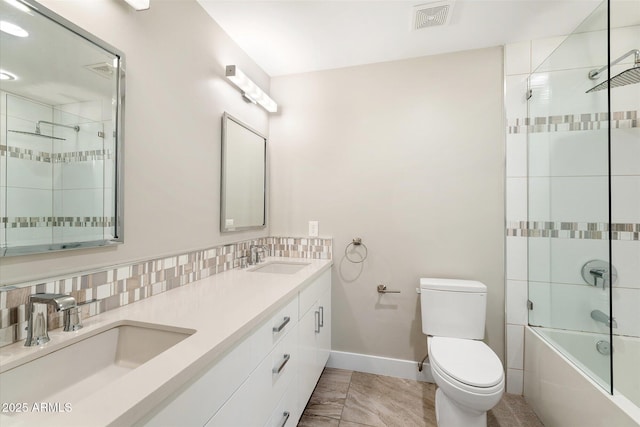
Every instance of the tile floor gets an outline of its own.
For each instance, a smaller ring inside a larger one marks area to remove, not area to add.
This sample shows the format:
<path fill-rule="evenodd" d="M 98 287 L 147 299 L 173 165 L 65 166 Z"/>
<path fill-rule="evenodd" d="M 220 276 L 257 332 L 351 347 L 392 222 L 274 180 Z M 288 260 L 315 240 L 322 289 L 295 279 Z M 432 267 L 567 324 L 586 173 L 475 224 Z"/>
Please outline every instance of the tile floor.
<path fill-rule="evenodd" d="M 434 384 L 345 370 L 326 368 L 321 376 L 299 423 L 298 427 L 360 427 L 364 426 L 385 427 L 436 427 L 435 410 L 434 405 L 436 388 Z M 500 403 L 487 414 L 488 427 L 542 427 L 541 423 L 521 396 L 509 395 L 505 394 Z"/>

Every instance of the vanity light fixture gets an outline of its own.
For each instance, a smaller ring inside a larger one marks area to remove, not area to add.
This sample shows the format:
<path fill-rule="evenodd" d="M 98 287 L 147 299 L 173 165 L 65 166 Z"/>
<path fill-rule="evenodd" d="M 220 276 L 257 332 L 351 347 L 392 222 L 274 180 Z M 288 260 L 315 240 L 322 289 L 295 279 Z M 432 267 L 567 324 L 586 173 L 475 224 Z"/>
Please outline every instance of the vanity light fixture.
<path fill-rule="evenodd" d="M 0 21 L 0 31 L 14 36 L 23 38 L 28 37 L 29 33 L 21 27 L 17 25 L 7 21 Z"/>
<path fill-rule="evenodd" d="M 278 106 L 276 102 L 272 99 L 252 81 L 235 65 L 227 65 L 225 71 L 225 76 L 241 90 L 244 98 L 249 101 L 260 105 L 269 112 L 273 113 L 277 112 Z"/>
<path fill-rule="evenodd" d="M 17 76 L 5 70 L 0 69 L 0 80 L 6 81 L 17 80 Z"/>
<path fill-rule="evenodd" d="M 129 5 L 137 11 L 146 10 L 150 8 L 150 0 L 125 0 Z"/>

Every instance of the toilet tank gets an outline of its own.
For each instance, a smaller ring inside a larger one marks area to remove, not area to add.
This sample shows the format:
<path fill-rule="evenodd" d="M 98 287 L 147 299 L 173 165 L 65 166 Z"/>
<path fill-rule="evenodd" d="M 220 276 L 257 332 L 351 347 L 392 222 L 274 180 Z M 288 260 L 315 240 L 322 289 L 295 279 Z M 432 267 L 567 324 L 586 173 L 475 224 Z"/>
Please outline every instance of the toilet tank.
<path fill-rule="evenodd" d="M 452 279 L 422 278 L 420 284 L 422 328 L 425 335 L 472 339 L 483 339 L 485 326 L 487 289 L 483 283 L 476 281 Z"/>

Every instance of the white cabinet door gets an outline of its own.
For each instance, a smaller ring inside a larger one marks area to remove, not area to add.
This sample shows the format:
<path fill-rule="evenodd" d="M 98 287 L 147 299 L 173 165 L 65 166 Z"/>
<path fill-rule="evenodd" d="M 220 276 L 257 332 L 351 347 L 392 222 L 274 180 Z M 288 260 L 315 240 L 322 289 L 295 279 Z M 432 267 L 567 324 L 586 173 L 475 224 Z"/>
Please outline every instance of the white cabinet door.
<path fill-rule="evenodd" d="M 317 363 L 320 374 L 327 362 L 331 351 L 331 314 L 332 316 L 331 307 L 331 288 L 329 287 L 320 298 L 318 301 L 318 310 L 320 313 L 320 331 L 317 336 L 317 344 L 318 348 L 317 353 Z"/>
<path fill-rule="evenodd" d="M 320 318 L 316 303 L 311 307 L 300 321 L 298 326 L 299 350 L 299 370 L 298 374 L 299 396 L 300 396 L 298 409 L 301 414 L 314 389 L 318 379 L 316 376 L 317 370 L 317 335 L 320 329 L 319 322 Z"/>

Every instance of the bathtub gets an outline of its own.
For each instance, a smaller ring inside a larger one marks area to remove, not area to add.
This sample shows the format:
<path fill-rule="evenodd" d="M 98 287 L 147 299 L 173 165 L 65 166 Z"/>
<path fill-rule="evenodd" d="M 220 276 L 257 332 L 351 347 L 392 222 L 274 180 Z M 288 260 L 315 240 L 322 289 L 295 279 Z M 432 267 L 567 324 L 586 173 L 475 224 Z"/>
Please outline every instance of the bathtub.
<path fill-rule="evenodd" d="M 610 395 L 599 384 L 605 383 L 609 375 L 609 358 L 600 354 L 596 349 L 596 343 L 606 337 L 601 334 L 596 334 L 526 327 L 525 332 L 525 351 L 524 396 L 546 427 L 640 427 L 640 339 L 627 337 L 614 337 L 613 347 L 615 352 L 614 367 L 614 394 Z M 554 345 L 566 349 L 566 353 L 573 352 L 581 355 L 580 361 L 564 355 L 554 347 Z"/>

